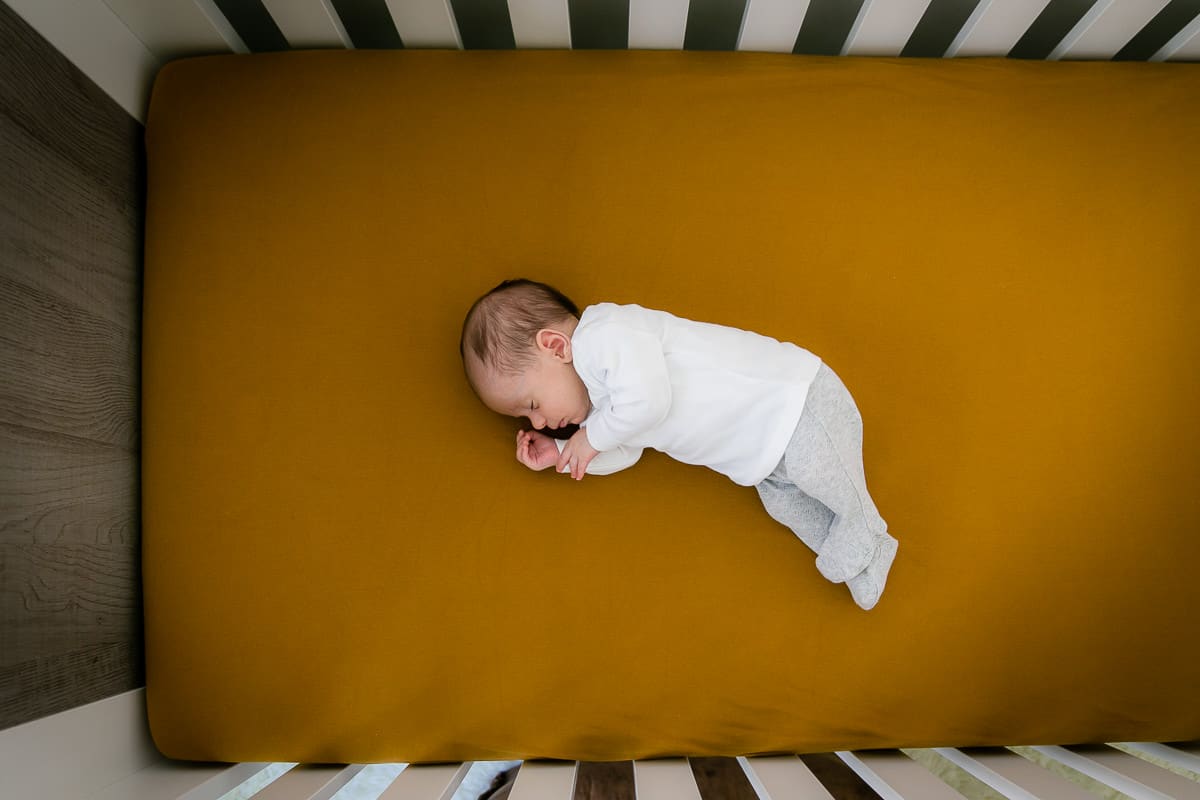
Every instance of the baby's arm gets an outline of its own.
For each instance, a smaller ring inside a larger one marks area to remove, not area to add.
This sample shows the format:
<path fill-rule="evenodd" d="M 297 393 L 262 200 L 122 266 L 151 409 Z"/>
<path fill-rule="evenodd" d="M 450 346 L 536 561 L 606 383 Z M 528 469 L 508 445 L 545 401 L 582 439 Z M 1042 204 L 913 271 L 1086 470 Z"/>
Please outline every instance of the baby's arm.
<path fill-rule="evenodd" d="M 671 409 L 672 389 L 661 341 L 650 333 L 621 326 L 605 327 L 594 333 L 598 344 L 593 361 L 587 368 L 593 382 L 603 387 L 604 399 L 598 402 L 594 411 L 583 424 L 590 444 L 602 452 L 617 450 L 625 442 L 637 440 L 640 435 L 662 423 Z M 581 373 L 586 383 L 589 378 Z"/>
<path fill-rule="evenodd" d="M 522 430 L 517 435 L 517 459 L 531 469 L 540 470 L 556 465 L 568 441 L 554 439 L 539 432 Z M 586 473 L 596 475 L 609 475 L 631 466 L 639 460 L 642 452 L 642 448 L 619 447 L 611 451 L 602 452 L 593 458 L 589 464 Z M 570 474 L 570 468 L 566 467 L 561 474 Z"/>
<path fill-rule="evenodd" d="M 619 445 L 613 449 L 601 452 L 590 461 L 586 470 L 586 474 L 597 475 L 608 475 L 625 469 L 637 463 L 644 449 Z M 566 440 L 553 439 L 560 454 L 567 444 Z M 562 474 L 570 474 L 570 466 L 563 468 Z"/>

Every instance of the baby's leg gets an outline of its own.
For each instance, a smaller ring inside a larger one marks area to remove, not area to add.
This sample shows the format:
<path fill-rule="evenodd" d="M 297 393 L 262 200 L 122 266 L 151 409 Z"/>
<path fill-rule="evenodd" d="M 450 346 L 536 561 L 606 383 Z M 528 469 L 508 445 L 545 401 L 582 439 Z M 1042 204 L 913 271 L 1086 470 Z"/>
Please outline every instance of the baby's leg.
<path fill-rule="evenodd" d="M 825 505 L 800 491 L 794 484 L 774 473 L 755 486 L 765 508 L 770 516 L 788 528 L 815 553 L 820 553 L 835 515 Z"/>
<path fill-rule="evenodd" d="M 896 540 L 886 534 L 887 528 L 867 490 L 862 463 L 862 420 L 854 401 L 839 378 L 827 366 L 822 366 L 810 390 L 805 408 L 784 458 L 787 479 L 803 492 L 830 509 L 834 515 L 828 536 L 822 546 L 817 561 L 818 568 L 828 580 L 842 582 L 859 575 L 875 560 L 883 543 Z"/>

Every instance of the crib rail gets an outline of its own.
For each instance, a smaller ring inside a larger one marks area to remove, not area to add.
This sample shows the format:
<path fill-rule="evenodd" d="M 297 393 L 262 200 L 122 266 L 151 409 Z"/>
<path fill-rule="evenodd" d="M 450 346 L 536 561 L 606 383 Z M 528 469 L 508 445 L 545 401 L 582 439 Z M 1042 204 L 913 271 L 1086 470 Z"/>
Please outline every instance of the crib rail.
<path fill-rule="evenodd" d="M 759 800 L 920 799 L 996 796 L 1018 800 L 1082 800 L 1098 796 L 1152 800 L 1187 800 L 1200 797 L 1200 744 L 1114 743 L 1109 745 L 1078 747 L 1044 746 L 974 749 L 891 750 L 792 756 L 672 759 L 610 763 L 529 761 L 518 764 L 515 780 L 492 797 L 496 800 Z M 146 768 L 95 796 L 99 800 L 142 798 L 146 800 L 450 800 L 477 800 L 478 790 L 466 794 L 464 780 L 472 770 L 486 767 L 487 762 L 446 765 L 392 765 L 385 780 L 366 781 L 369 772 L 390 769 L 383 765 L 337 765 L 245 764 L 219 766 L 164 762 Z"/>
<path fill-rule="evenodd" d="M 1092 746 L 1021 746 L 975 749 L 912 749 L 733 758 L 685 758 L 616 762 L 475 762 L 435 765 L 378 764 L 316 765 L 285 763 L 203 764 L 166 760 L 155 749 L 146 726 L 145 692 L 141 688 L 0 732 L 0 797 L 27 800 L 448 800 L 476 800 L 501 767 L 515 768 L 515 780 L 489 800 L 775 800 L 995 798 L 1066 800 L 1090 798 L 1200 800 L 1200 743 L 1121 742 Z"/>

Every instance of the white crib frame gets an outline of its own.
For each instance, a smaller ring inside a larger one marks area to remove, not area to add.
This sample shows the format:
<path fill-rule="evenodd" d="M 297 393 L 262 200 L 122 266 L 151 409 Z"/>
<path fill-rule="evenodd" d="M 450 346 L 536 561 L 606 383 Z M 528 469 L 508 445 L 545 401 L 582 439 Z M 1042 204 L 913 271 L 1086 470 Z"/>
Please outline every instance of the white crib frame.
<path fill-rule="evenodd" d="M 263 777 L 274 765 L 263 763 L 204 765 L 166 760 L 153 747 L 146 724 L 144 690 L 138 689 L 0 732 L 0 795 L 28 800 L 214 800 L 251 779 Z M 954 765 L 1006 797 L 1058 799 L 1083 792 L 1055 771 L 1070 771 L 1132 798 L 1200 797 L 1200 751 L 1150 743 L 1113 743 L 1108 752 L 1085 754 L 1059 746 L 1012 747 L 1000 753 L 973 754 L 950 748 L 920 751 L 840 752 L 836 755 L 883 798 L 948 798 L 960 796 L 931 771 L 930 764 Z M 125 22 L 105 0 L 5 0 L 15 10 L 138 120 L 144 120 L 147 96 L 161 59 L 125 23 L 153 11 L 152 3 L 123 4 Z M 1050 57 L 1109 57 L 1142 27 L 1152 8 L 1104 0 L 1081 19 Z M 1001 3 L 982 0 L 952 45 L 948 55 L 1003 55 L 1045 4 L 1022 4 L 1015 17 L 1003 18 Z M 846 52 L 898 53 L 929 3 L 866 3 L 846 44 Z M 799 757 L 737 758 L 757 796 L 771 800 L 832 797 Z M 328 800 L 362 771 L 365 765 L 331 766 L 288 765 L 285 772 L 254 794 L 255 800 L 291 799 Z M 635 787 L 638 798 L 697 799 L 701 796 L 686 758 L 634 762 Z M 471 765 L 407 766 L 381 797 L 450 799 Z M 785 3 L 757 3 L 751 33 L 743 28 L 738 49 L 788 49 L 803 16 Z M 572 797 L 577 769 L 570 763 L 527 763 L 520 769 L 511 800 L 561 800 Z M 648 3 L 635 4 L 629 46 L 681 47 L 688 3 L 672 2 L 668 14 L 648 13 Z M 569 46 L 569 24 L 560 5 L 533 13 L 521 3 L 515 22 L 519 46 L 545 46 L 528 27 L 558 29 L 552 46 Z M 216 36 L 236 52 L 247 50 L 211 0 L 194 0 L 203 13 L 193 15 L 189 46 L 206 46 Z M 1200 49 L 1200 21 L 1197 17 L 1150 59 L 1194 58 Z M 442 23 L 454 23 L 439 3 L 425 3 L 423 11 L 406 11 L 401 19 L 414 25 L 413 14 L 433 14 Z M 406 28 L 408 41 L 430 44 Z M 435 24 L 422 18 L 422 31 Z M 348 38 L 340 27 L 335 41 Z"/>
<path fill-rule="evenodd" d="M 0 732 L 0 781 L 4 796 L 29 800 L 215 800 L 256 777 L 259 781 L 283 771 L 253 795 L 255 800 L 329 800 L 367 765 L 196 764 L 165 759 L 155 750 L 146 725 L 144 689 L 138 689 Z M 954 764 L 1005 797 L 1018 800 L 1091 796 L 1061 775 L 1068 772 L 1136 800 L 1183 800 L 1200 797 L 1200 748 L 1180 749 L 1157 743 L 1112 743 L 1106 752 L 1084 754 L 1059 746 L 1010 747 L 1006 751 L 972 755 L 950 747 L 922 751 L 840 752 L 836 755 L 885 800 L 957 798 L 961 797 L 926 766 L 931 761 Z M 758 796 L 764 800 L 830 800 L 834 798 L 797 756 L 739 757 L 737 761 Z M 472 764 L 406 766 L 381 796 L 381 800 L 450 800 Z M 634 762 L 635 789 L 638 800 L 702 800 L 686 758 Z M 520 767 L 510 800 L 570 800 L 573 795 L 577 764 L 529 762 Z"/>

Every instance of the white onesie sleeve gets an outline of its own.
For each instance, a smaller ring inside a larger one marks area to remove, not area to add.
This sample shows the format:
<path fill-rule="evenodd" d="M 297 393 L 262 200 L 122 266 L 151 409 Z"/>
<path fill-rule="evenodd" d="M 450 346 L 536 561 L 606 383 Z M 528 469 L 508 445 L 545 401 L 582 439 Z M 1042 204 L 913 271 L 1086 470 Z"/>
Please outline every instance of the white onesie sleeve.
<path fill-rule="evenodd" d="M 589 464 L 586 473 L 592 475 L 608 475 L 625 469 L 635 464 L 642 454 L 644 448 L 637 448 L 620 446 L 612 450 L 600 452 Z M 568 440 L 555 439 L 560 455 Z M 568 465 L 561 474 L 570 474 L 570 469 Z"/>

